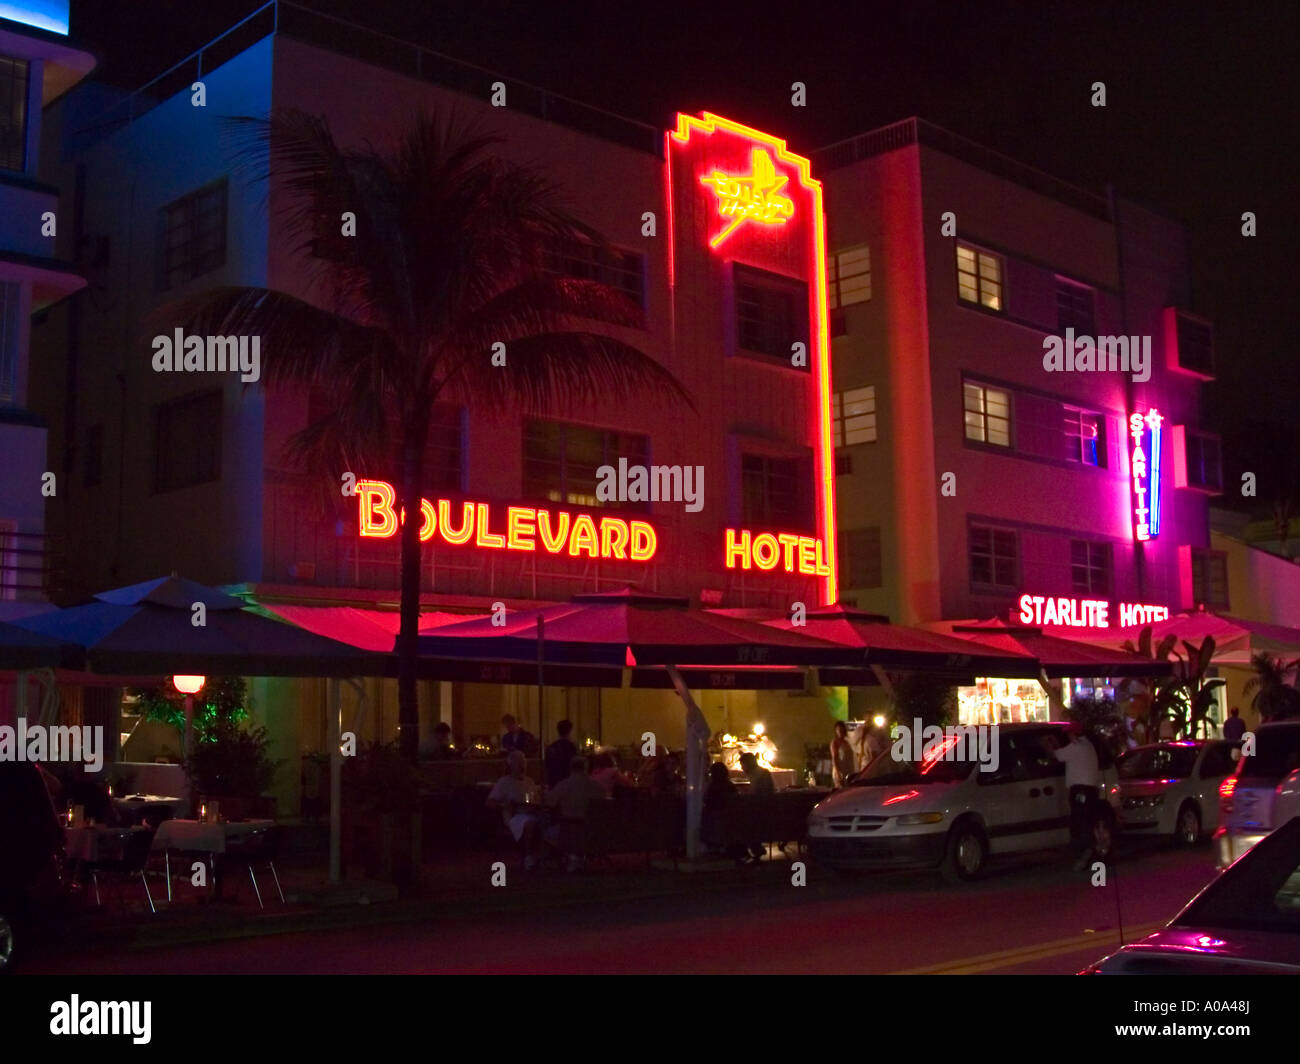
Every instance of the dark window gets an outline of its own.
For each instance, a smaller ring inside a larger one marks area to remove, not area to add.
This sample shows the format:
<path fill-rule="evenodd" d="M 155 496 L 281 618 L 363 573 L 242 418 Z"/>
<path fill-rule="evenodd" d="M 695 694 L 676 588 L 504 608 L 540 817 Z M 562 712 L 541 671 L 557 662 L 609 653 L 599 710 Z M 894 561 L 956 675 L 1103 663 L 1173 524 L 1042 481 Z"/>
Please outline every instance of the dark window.
<path fill-rule="evenodd" d="M 1095 296 L 1092 289 L 1071 283 L 1059 278 L 1056 285 L 1058 317 L 1058 328 L 1063 332 L 1068 328 L 1073 328 L 1077 336 L 1093 336 L 1095 328 Z"/>
<path fill-rule="evenodd" d="M 1196 605 L 1204 605 L 1214 608 L 1229 608 L 1228 594 L 1227 563 L 1226 553 L 1201 550 L 1192 550 L 1193 599 Z"/>
<path fill-rule="evenodd" d="M 0 55 L 0 170 L 24 171 L 26 161 L 27 119 L 27 104 L 29 81 L 29 64 L 27 60 Z"/>
<path fill-rule="evenodd" d="M 227 219 L 227 181 L 222 179 L 164 207 L 160 213 L 158 260 L 158 285 L 161 290 L 166 290 L 200 276 L 223 265 L 226 261 Z"/>
<path fill-rule="evenodd" d="M 1111 582 L 1110 576 L 1112 552 L 1109 544 L 1074 539 L 1071 543 L 1071 576 L 1073 589 L 1076 593 L 1100 595 L 1109 595 Z"/>
<path fill-rule="evenodd" d="M 649 441 L 647 436 L 535 419 L 527 422 L 524 432 L 524 493 L 527 497 L 591 507 L 614 505 L 621 509 L 648 510 L 649 502 L 628 502 L 606 503 L 596 498 L 599 467 L 607 465 L 617 469 L 619 457 L 626 458 L 629 465 L 648 465 Z"/>
<path fill-rule="evenodd" d="M 20 352 L 18 347 L 21 318 L 20 306 L 21 288 L 17 282 L 0 282 L 0 406 L 17 403 L 17 381 Z"/>
<path fill-rule="evenodd" d="M 804 283 L 736 264 L 735 271 L 737 346 L 744 351 L 760 353 L 778 358 L 789 366 L 794 343 L 803 343 L 806 347 L 809 341 L 809 315 L 807 287 Z"/>
<path fill-rule="evenodd" d="M 852 474 L 853 469 L 851 453 L 837 451 L 835 455 L 835 474 L 838 476 Z"/>
<path fill-rule="evenodd" d="M 882 587 L 882 558 L 881 531 L 879 526 L 854 530 L 844 530 L 839 533 L 837 545 L 838 570 L 840 586 L 857 589 L 870 589 Z"/>
<path fill-rule="evenodd" d="M 802 458 L 781 458 L 762 455 L 746 454 L 742 456 L 743 516 L 746 526 L 776 530 L 806 531 L 812 528 L 811 503 L 811 460 Z"/>
<path fill-rule="evenodd" d="M 1219 492 L 1222 488 L 1221 453 L 1220 440 L 1215 437 L 1187 432 L 1184 438 L 1187 478 L 1188 486 Z"/>
<path fill-rule="evenodd" d="M 969 555 L 971 584 L 987 587 L 1012 588 L 1018 586 L 1018 537 L 1016 531 L 973 525 L 969 529 Z"/>
<path fill-rule="evenodd" d="M 1208 376 L 1213 375 L 1214 370 L 1213 347 L 1213 331 L 1209 325 L 1179 313 L 1176 318 L 1178 363 L 1180 367 Z"/>
<path fill-rule="evenodd" d="M 565 276 L 602 283 L 618 289 L 645 310 L 645 255 L 583 242 L 574 242 L 558 254 L 553 267 L 555 271 Z"/>
<path fill-rule="evenodd" d="M 1100 414 L 1065 406 L 1064 410 L 1065 456 L 1067 460 L 1093 466 L 1105 467 L 1104 419 Z"/>
<path fill-rule="evenodd" d="M 1011 398 L 1007 391 L 970 382 L 964 382 L 964 410 L 965 434 L 967 439 L 1009 447 L 1011 443 Z"/>
<path fill-rule="evenodd" d="M 102 481 L 105 426 L 101 423 L 90 426 L 86 432 L 83 461 L 83 484 L 87 487 L 98 486 Z"/>
<path fill-rule="evenodd" d="M 155 413 L 154 456 L 154 489 L 157 494 L 220 479 L 221 473 L 222 421 L 222 395 L 219 390 L 171 402 L 158 407 Z"/>

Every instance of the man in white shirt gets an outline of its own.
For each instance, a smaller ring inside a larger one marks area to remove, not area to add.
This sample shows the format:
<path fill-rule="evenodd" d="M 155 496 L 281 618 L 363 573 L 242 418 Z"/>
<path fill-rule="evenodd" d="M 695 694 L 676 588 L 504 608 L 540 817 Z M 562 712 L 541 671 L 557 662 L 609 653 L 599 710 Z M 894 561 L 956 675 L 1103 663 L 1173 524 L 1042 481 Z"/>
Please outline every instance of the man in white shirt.
<path fill-rule="evenodd" d="M 486 801 L 488 807 L 500 810 L 505 824 L 515 840 L 523 844 L 526 870 L 536 867 L 540 826 L 540 792 L 536 783 L 526 776 L 526 757 L 520 750 L 511 750 L 507 756 L 507 774 L 495 783 Z"/>
<path fill-rule="evenodd" d="M 1070 809 L 1070 827 L 1072 842 L 1076 854 L 1075 869 L 1081 869 L 1086 866 L 1093 847 L 1092 833 L 1093 821 L 1101 778 L 1096 750 L 1079 725 L 1073 723 L 1066 729 L 1071 738 L 1067 744 L 1053 752 L 1055 758 L 1065 764 L 1065 785 L 1067 789 Z"/>

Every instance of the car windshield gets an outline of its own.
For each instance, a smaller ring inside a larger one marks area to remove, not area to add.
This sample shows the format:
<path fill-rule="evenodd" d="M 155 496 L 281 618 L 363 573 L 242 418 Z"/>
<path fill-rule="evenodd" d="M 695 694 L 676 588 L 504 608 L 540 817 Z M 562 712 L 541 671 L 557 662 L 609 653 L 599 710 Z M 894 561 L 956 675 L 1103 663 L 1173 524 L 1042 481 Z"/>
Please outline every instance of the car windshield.
<path fill-rule="evenodd" d="M 850 782 L 849 786 L 885 786 L 899 784 L 938 783 L 950 783 L 966 779 L 970 774 L 975 762 L 971 760 L 945 760 L 946 752 L 956 754 L 961 746 L 957 744 L 958 749 L 939 751 L 939 756 L 927 760 L 915 761 L 910 758 L 895 759 L 891 748 L 878 755 L 867 768 L 858 773 Z"/>
<path fill-rule="evenodd" d="M 1244 759 L 1238 776 L 1280 781 L 1300 766 L 1300 725 L 1264 727 L 1255 732 L 1256 745 L 1254 754 Z"/>
<path fill-rule="evenodd" d="M 1179 779 L 1191 776 L 1200 747 L 1187 745 L 1169 745 L 1136 749 L 1123 754 L 1117 761 L 1117 769 L 1120 780 L 1144 780 Z"/>
<path fill-rule="evenodd" d="M 1300 934 L 1300 818 L 1292 821 L 1261 842 L 1210 885 L 1175 922 L 1175 926 L 1218 927 L 1233 929 Z"/>

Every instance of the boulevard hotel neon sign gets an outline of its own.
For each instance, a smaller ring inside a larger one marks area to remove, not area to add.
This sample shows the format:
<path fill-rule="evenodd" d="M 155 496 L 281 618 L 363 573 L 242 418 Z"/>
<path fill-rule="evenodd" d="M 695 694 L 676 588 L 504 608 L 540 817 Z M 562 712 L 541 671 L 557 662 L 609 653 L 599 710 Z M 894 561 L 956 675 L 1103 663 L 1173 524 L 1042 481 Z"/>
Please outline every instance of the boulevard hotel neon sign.
<path fill-rule="evenodd" d="M 1130 461 L 1132 481 L 1134 535 L 1136 540 L 1145 541 L 1155 538 L 1160 532 L 1160 501 L 1161 435 L 1162 415 L 1152 407 L 1145 415 L 1135 412 L 1129 417 L 1129 431 L 1132 442 Z"/>

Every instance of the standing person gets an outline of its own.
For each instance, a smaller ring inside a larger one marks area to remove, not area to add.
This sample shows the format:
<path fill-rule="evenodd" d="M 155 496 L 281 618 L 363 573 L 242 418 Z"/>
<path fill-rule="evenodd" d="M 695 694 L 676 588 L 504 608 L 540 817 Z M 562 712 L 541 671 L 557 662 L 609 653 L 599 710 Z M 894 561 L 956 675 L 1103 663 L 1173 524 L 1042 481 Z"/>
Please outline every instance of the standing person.
<path fill-rule="evenodd" d="M 567 720 L 561 720 L 556 724 L 557 739 L 546 748 L 544 760 L 545 781 L 548 787 L 553 787 L 570 776 L 570 766 L 578 754 L 577 746 L 569 739 L 572 729 L 572 723 Z"/>
<path fill-rule="evenodd" d="M 848 739 L 848 728 L 845 722 L 839 721 L 834 724 L 834 736 L 830 745 L 833 783 L 834 788 L 842 788 L 856 771 L 856 761 L 853 749 Z"/>
<path fill-rule="evenodd" d="M 500 749 L 507 754 L 513 751 L 518 751 L 527 756 L 535 750 L 537 743 L 536 737 L 519 725 L 515 717 L 509 714 L 502 716 L 501 721 L 504 731 L 500 739 Z"/>
<path fill-rule="evenodd" d="M 1066 765 L 1065 782 L 1069 799 L 1071 836 L 1076 855 L 1075 870 L 1082 869 L 1087 865 L 1093 845 L 1092 834 L 1094 808 L 1100 783 L 1100 771 L 1096 749 L 1086 736 L 1081 725 L 1071 723 L 1067 729 L 1070 739 L 1068 743 L 1053 752 L 1053 756 Z"/>
<path fill-rule="evenodd" d="M 526 757 L 521 751 L 513 750 L 507 754 L 507 774 L 499 779 L 493 787 L 486 801 L 487 807 L 500 810 L 505 824 L 516 842 L 521 843 L 525 854 L 525 869 L 536 868 L 540 823 L 540 793 L 536 783 L 526 775 Z"/>
<path fill-rule="evenodd" d="M 1224 739 L 1235 742 L 1241 740 L 1246 730 L 1245 724 L 1240 715 L 1240 708 L 1234 705 L 1230 710 L 1229 718 L 1223 723 L 1222 732 Z"/>
<path fill-rule="evenodd" d="M 774 795 L 775 787 L 771 772 L 759 764 L 756 755 L 750 752 L 741 753 L 739 761 L 740 766 L 750 783 L 749 792 L 751 796 L 758 797 Z M 749 854 L 754 862 L 760 861 L 767 852 L 767 846 L 763 840 L 754 837 L 748 844 Z"/>

